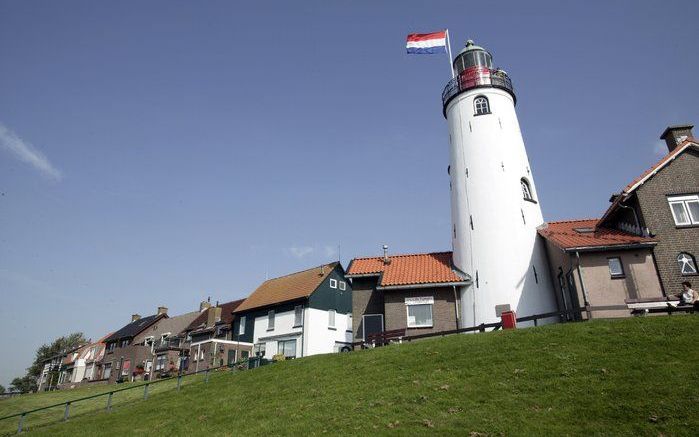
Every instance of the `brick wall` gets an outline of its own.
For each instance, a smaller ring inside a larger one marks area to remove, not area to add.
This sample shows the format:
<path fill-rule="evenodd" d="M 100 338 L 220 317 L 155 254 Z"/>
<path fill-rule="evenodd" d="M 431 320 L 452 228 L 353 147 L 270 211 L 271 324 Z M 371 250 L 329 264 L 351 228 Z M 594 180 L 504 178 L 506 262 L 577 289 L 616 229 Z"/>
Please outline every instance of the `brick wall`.
<path fill-rule="evenodd" d="M 386 291 L 384 294 L 385 306 L 385 329 L 390 330 L 407 328 L 407 315 L 405 301 L 406 297 L 434 297 L 433 314 L 433 328 L 414 328 L 406 330 L 406 335 L 413 335 L 457 329 L 455 296 L 452 287 L 439 287 L 437 288 L 427 288 Z"/>
<path fill-rule="evenodd" d="M 383 292 L 379 290 L 375 290 L 377 283 L 378 277 L 370 277 L 368 278 L 354 278 L 352 282 L 352 310 L 353 332 L 353 342 L 362 341 L 363 325 L 362 327 L 363 320 L 362 316 L 366 314 L 384 314 L 384 307 Z"/>
<path fill-rule="evenodd" d="M 699 276 L 682 276 L 676 259 L 680 252 L 687 252 L 693 254 L 695 258 L 699 257 L 699 226 L 681 228 L 676 226 L 667 200 L 668 195 L 679 194 L 694 194 L 699 193 L 699 152 L 688 149 L 662 170 L 639 187 L 636 192 L 645 224 L 656 237 L 658 244 L 654 251 L 659 273 L 666 295 L 681 293 L 681 282 L 687 280 L 699 286 Z"/>

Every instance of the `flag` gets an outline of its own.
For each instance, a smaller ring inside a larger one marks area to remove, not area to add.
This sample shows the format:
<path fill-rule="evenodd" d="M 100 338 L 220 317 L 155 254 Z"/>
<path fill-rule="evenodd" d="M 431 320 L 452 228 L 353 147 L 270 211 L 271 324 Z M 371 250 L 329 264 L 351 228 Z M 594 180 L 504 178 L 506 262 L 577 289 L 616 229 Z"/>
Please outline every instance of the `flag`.
<path fill-rule="evenodd" d="M 446 31 L 424 34 L 409 34 L 407 38 L 407 54 L 430 54 L 447 53 L 446 42 Z"/>

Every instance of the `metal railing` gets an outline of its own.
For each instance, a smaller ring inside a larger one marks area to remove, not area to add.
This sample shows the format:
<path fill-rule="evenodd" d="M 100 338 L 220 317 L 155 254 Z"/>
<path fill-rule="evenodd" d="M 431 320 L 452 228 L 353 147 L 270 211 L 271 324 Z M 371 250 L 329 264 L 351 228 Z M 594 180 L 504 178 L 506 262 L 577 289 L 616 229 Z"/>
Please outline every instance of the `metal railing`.
<path fill-rule="evenodd" d="M 143 399 L 147 401 L 149 394 L 149 386 L 176 379 L 176 389 L 178 392 L 181 388 L 183 378 L 194 375 L 201 374 L 205 374 L 204 382 L 208 384 L 211 371 L 229 367 L 228 365 L 224 365 L 188 373 L 178 373 L 177 375 L 122 388 L 116 389 L 93 395 L 70 400 L 5 416 L 0 418 L 1 421 L 13 418 L 18 418 L 17 434 L 22 433 L 25 427 L 25 420 L 29 414 L 64 406 L 62 420 L 67 421 L 70 416 L 71 406 L 79 402 L 93 399 L 101 397 L 106 397 L 106 401 L 105 410 L 108 412 L 112 411 L 113 398 L 115 393 L 139 389 L 143 389 Z M 239 363 L 230 367 L 239 367 Z"/>
<path fill-rule="evenodd" d="M 511 79 L 503 73 L 500 73 L 494 70 L 489 75 L 472 77 L 458 76 L 450 80 L 445 87 L 442 93 L 443 111 L 445 113 L 448 103 L 459 94 L 468 90 L 485 87 L 492 87 L 502 89 L 511 94 L 516 101 L 514 90 Z"/>

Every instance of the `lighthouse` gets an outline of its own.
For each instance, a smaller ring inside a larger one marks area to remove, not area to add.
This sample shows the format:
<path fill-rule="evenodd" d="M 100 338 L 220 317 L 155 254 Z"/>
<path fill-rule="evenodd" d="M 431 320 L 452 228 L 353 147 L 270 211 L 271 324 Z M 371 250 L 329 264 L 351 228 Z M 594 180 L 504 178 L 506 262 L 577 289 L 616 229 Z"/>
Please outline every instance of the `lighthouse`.
<path fill-rule="evenodd" d="M 536 229 L 543 224 L 540 202 L 516 113 L 516 97 L 510 78 L 504 70 L 492 68 L 492 55 L 470 40 L 453 61 L 454 78 L 447 85 L 442 93 L 443 111 L 449 127 L 450 159 L 449 173 L 451 196 L 453 262 L 455 267 L 471 277 L 471 284 L 460 289 L 462 327 L 498 321 L 500 312 L 508 310 L 515 311 L 518 317 L 555 311 L 557 307 L 548 267 L 544 244 Z"/>

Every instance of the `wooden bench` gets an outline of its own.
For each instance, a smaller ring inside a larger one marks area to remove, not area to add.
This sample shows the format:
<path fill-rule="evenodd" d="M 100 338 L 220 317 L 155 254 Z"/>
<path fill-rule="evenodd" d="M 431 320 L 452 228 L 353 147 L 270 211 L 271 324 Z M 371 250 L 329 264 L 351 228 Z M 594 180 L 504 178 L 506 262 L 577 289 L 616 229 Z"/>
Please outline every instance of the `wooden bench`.
<path fill-rule="evenodd" d="M 372 348 L 376 346 L 381 346 L 389 344 L 393 341 L 397 341 L 402 344 L 402 339 L 405 335 L 405 329 L 396 329 L 367 335 L 366 339 L 366 343 L 370 344 Z"/>
<path fill-rule="evenodd" d="M 625 302 L 628 307 L 632 310 L 632 314 L 660 313 L 686 312 L 693 313 L 695 309 L 692 305 L 685 304 L 681 304 L 678 297 L 674 296 L 669 296 L 667 297 L 648 298 L 636 299 L 626 299 Z"/>

